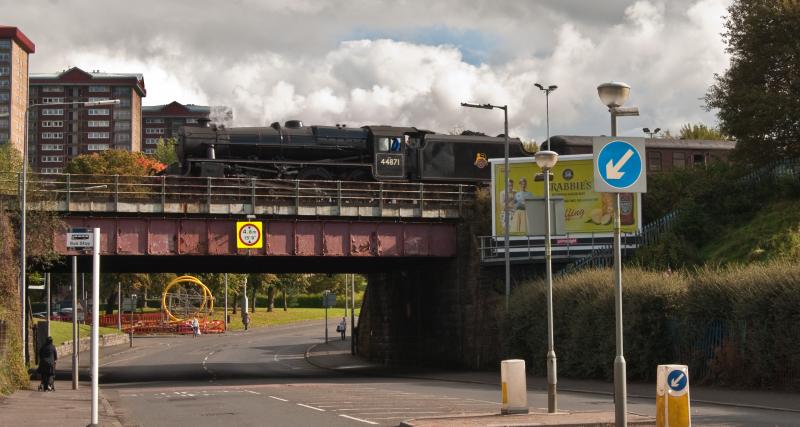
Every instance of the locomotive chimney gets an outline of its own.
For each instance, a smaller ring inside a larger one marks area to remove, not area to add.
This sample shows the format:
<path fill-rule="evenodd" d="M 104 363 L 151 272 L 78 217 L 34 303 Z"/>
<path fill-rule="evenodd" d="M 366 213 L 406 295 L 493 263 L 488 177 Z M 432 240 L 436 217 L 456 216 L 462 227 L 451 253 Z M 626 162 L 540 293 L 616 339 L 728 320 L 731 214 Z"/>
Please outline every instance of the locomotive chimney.
<path fill-rule="evenodd" d="M 284 126 L 287 128 L 294 129 L 298 129 L 303 127 L 303 122 L 300 120 L 289 120 L 285 122 Z"/>
<path fill-rule="evenodd" d="M 198 118 L 197 121 L 199 127 L 204 128 L 208 127 L 209 122 L 211 122 L 212 121 L 208 118 L 204 117 L 200 118 Z"/>

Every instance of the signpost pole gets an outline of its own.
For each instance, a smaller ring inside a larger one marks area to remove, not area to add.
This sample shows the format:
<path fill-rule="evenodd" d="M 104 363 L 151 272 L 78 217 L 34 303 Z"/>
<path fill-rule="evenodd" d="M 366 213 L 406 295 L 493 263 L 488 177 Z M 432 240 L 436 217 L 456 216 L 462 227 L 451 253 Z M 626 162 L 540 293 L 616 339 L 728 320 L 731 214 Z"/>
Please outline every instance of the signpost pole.
<path fill-rule="evenodd" d="M 620 193 L 615 193 L 614 224 L 614 245 L 615 287 L 616 341 L 616 355 L 614 363 L 615 407 L 615 417 L 617 426 L 627 426 L 627 403 L 626 380 L 626 363 L 623 353 L 622 287 L 621 244 L 621 227 L 620 204 Z"/>
<path fill-rule="evenodd" d="M 121 331 L 122 329 L 122 309 L 121 304 L 122 300 L 121 291 L 121 282 L 118 282 L 118 330 Z"/>
<path fill-rule="evenodd" d="M 51 289 L 50 272 L 45 273 L 46 293 L 46 308 L 47 312 L 46 321 L 46 333 L 47 337 L 51 337 L 50 325 L 51 327 Z"/>
<path fill-rule="evenodd" d="M 77 321 L 79 312 L 78 308 L 77 287 L 78 283 L 77 276 L 77 256 L 73 256 L 72 259 L 72 337 L 73 341 L 72 364 L 72 390 L 78 390 L 78 364 L 79 342 L 78 325 Z"/>
<path fill-rule="evenodd" d="M 226 332 L 228 329 L 228 273 L 224 273 L 224 284 L 225 288 L 224 299 L 224 328 Z"/>
<path fill-rule="evenodd" d="M 99 426 L 98 412 L 99 380 L 99 303 L 100 249 L 100 228 L 93 228 L 93 246 L 92 303 L 91 362 L 91 382 L 92 386 L 91 395 L 91 427 Z"/>

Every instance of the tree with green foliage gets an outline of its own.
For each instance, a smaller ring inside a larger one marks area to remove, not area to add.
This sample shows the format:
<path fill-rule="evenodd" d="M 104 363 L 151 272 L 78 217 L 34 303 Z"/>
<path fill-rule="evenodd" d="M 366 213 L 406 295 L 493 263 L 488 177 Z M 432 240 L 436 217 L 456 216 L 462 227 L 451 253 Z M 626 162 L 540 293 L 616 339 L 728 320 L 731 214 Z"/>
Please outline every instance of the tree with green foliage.
<path fill-rule="evenodd" d="M 255 313 L 256 303 L 256 299 L 257 293 L 266 290 L 268 299 L 266 308 L 268 312 L 272 312 L 274 308 L 275 285 L 277 281 L 277 276 L 270 273 L 257 273 L 248 275 L 248 284 L 251 288 L 252 300 L 251 311 Z"/>
<path fill-rule="evenodd" d="M 120 150 L 107 150 L 100 153 L 84 154 L 75 157 L 68 163 L 65 169 L 65 173 L 78 174 L 86 174 L 109 175 L 147 176 L 152 175 L 164 169 L 164 165 L 141 153 L 137 153 Z"/>
<path fill-rule="evenodd" d="M 177 142 L 177 138 L 159 138 L 154 152 L 151 156 L 164 165 L 169 165 L 178 162 L 177 151 L 176 153 Z"/>
<path fill-rule="evenodd" d="M 707 108 L 717 110 L 721 131 L 737 140 L 737 146 L 732 159 L 747 164 L 763 164 L 779 159 L 800 157 L 800 39 L 797 35 L 800 27 L 800 2 L 789 0 L 735 0 L 729 8 L 724 39 L 727 44 L 727 52 L 731 55 L 730 68 L 721 75 L 715 75 L 715 82 L 709 89 L 705 98 Z"/>
<path fill-rule="evenodd" d="M 685 124 L 681 127 L 679 135 L 680 139 L 709 140 L 722 140 L 727 139 L 719 129 L 711 127 L 701 123 L 695 124 Z"/>
<path fill-rule="evenodd" d="M 294 273 L 290 274 L 279 274 L 275 283 L 276 288 L 283 294 L 283 310 L 287 312 L 288 306 L 288 298 L 289 296 L 298 294 L 305 291 L 308 287 L 309 283 L 307 275 L 303 274 L 297 274 Z"/>

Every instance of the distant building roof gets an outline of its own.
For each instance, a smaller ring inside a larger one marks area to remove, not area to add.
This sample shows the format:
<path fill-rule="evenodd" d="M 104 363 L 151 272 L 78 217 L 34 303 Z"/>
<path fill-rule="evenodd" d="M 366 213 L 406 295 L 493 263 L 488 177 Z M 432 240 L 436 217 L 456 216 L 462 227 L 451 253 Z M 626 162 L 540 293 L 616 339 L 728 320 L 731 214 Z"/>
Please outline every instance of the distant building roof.
<path fill-rule="evenodd" d="M 142 114 L 149 115 L 177 116 L 188 115 L 194 116 L 201 115 L 209 115 L 211 112 L 211 107 L 192 104 L 182 104 L 176 101 L 167 104 L 147 106 L 142 106 Z"/>
<path fill-rule="evenodd" d="M 736 141 L 722 140 L 706 140 L 684 139 L 660 138 L 645 138 L 646 147 L 661 148 L 707 149 L 722 150 L 733 150 L 736 145 Z M 558 135 L 551 137 L 553 144 L 562 144 L 572 146 L 587 146 L 591 147 L 593 144 L 593 136 Z"/>
<path fill-rule="evenodd" d="M 97 71 L 87 72 L 77 67 L 72 67 L 68 69 L 57 73 L 33 73 L 29 76 L 31 85 L 40 84 L 67 83 L 68 84 L 118 84 L 126 82 L 132 84 L 136 89 L 140 96 L 146 96 L 143 75 L 138 73 L 108 73 Z"/>
<path fill-rule="evenodd" d="M 17 27 L 0 25 L 0 38 L 14 39 L 26 52 L 30 54 L 35 52 L 35 44 L 20 30 Z"/>

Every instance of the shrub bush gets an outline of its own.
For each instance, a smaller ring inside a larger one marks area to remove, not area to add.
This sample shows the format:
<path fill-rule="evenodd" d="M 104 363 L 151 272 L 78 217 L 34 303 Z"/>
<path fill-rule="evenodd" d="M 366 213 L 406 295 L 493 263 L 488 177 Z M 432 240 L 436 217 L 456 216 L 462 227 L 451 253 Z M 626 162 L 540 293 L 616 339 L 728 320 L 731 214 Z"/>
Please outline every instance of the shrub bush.
<path fill-rule="evenodd" d="M 624 352 L 629 380 L 653 381 L 657 364 L 674 363 L 688 364 L 695 383 L 799 390 L 800 386 L 800 285 L 800 266 L 788 261 L 776 261 L 761 265 L 701 268 L 691 273 L 668 273 L 628 267 L 624 272 L 623 285 Z M 554 336 L 560 376 L 612 380 L 615 351 L 614 283 L 611 269 L 584 271 L 558 280 L 554 285 Z M 504 355 L 526 359 L 531 372 L 542 375 L 546 374 L 547 330 L 544 281 L 540 280 L 524 284 L 514 291 L 512 306 L 505 318 Z"/>

